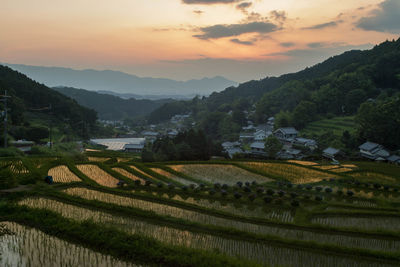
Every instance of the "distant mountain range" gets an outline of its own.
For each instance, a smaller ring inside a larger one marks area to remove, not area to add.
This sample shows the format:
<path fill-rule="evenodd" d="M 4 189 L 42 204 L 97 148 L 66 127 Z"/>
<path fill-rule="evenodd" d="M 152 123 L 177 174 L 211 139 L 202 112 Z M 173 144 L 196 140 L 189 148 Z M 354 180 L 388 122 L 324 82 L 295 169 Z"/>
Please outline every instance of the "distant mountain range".
<path fill-rule="evenodd" d="M 162 95 L 163 97 L 180 96 L 187 96 L 187 98 L 194 95 L 208 95 L 212 93 L 221 91 L 228 87 L 237 85 L 237 83 L 226 79 L 224 77 L 218 76 L 212 78 L 194 79 L 186 81 L 178 81 L 169 79 L 159 78 L 140 77 L 133 75 L 117 71 L 105 70 L 101 71 L 88 69 L 84 70 L 76 70 L 68 68 L 54 67 L 46 67 L 25 65 L 0 63 L 26 75 L 36 81 L 44 84 L 50 87 L 61 86 L 80 88 L 84 88 L 91 91 L 111 91 L 115 93 L 126 94 L 134 94 L 136 98 L 145 98 L 140 96 L 157 96 Z"/>
<path fill-rule="evenodd" d="M 164 104 L 175 100 L 169 99 L 152 100 L 142 99 L 138 100 L 133 98 L 125 99 L 118 96 L 118 94 L 113 95 L 109 94 L 96 92 L 68 87 L 53 87 L 53 89 L 64 95 L 73 99 L 79 104 L 85 107 L 95 110 L 98 114 L 98 118 L 105 120 L 121 120 L 127 118 L 136 118 L 147 115 Z"/>

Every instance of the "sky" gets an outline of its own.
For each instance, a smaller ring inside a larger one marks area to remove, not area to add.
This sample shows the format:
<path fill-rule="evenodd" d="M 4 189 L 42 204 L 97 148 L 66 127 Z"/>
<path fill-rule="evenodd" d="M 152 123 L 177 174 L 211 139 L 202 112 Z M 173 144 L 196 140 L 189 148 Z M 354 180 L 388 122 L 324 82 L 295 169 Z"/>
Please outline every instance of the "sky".
<path fill-rule="evenodd" d="M 400 0 L 127 0 L 1 0 L 0 17 L 0 62 L 31 65 L 67 67 L 77 69 L 117 70 L 144 77 L 161 77 L 183 80 L 206 77 L 222 76 L 237 82 L 263 78 L 300 70 L 335 55 L 351 49 L 367 49 L 380 42 L 400 38 Z"/>

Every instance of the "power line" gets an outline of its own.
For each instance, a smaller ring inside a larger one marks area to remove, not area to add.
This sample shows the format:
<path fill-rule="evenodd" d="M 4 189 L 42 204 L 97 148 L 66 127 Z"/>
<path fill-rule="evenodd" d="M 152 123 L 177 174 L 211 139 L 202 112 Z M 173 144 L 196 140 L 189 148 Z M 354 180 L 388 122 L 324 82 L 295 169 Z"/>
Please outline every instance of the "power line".
<path fill-rule="evenodd" d="M 4 148 L 7 148 L 8 139 L 7 136 L 7 124 L 8 116 L 7 111 L 8 113 L 7 106 L 7 99 L 12 97 L 7 95 L 7 90 L 5 90 L 5 94 L 0 96 L 2 99 L 0 101 L 4 102 Z"/>

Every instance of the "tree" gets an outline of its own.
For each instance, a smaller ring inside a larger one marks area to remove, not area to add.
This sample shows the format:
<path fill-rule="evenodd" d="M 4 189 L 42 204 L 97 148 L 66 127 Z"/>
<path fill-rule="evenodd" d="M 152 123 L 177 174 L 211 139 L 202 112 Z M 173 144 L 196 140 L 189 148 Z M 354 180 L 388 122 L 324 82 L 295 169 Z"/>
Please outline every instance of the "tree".
<path fill-rule="evenodd" d="M 317 112 L 317 108 L 316 104 L 310 101 L 301 101 L 297 106 L 293 112 L 292 117 L 293 124 L 296 128 L 301 129 L 305 127 L 307 123 L 312 121 L 315 119 Z"/>
<path fill-rule="evenodd" d="M 279 140 L 273 135 L 271 135 L 266 139 L 265 144 L 265 151 L 268 155 L 271 159 L 272 158 L 276 157 L 276 154 L 281 150 L 283 146 Z"/>
<path fill-rule="evenodd" d="M 290 112 L 286 111 L 280 111 L 275 117 L 275 128 L 287 127 L 291 125 L 292 120 L 292 116 Z"/>

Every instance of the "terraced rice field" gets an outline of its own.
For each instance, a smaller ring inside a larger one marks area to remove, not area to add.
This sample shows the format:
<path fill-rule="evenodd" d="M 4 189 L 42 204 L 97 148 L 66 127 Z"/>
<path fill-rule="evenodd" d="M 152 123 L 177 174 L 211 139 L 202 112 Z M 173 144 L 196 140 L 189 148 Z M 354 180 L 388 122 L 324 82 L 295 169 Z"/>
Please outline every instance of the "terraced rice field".
<path fill-rule="evenodd" d="M 146 177 L 152 179 L 154 179 L 152 176 L 143 171 L 137 167 L 133 165 L 130 165 L 128 166 L 137 172 L 140 173 Z"/>
<path fill-rule="evenodd" d="M 268 182 L 273 181 L 272 179 L 256 174 L 250 172 L 235 166 L 231 165 L 207 164 L 189 164 L 185 165 L 173 165 L 167 166 L 175 171 L 183 173 L 187 175 L 196 179 L 204 181 L 210 183 L 218 183 L 230 185 L 234 185 L 239 181 L 243 182 L 248 181 L 250 182 L 255 181 L 260 184 Z"/>
<path fill-rule="evenodd" d="M 396 182 L 396 179 L 394 178 L 383 174 L 370 172 L 356 172 L 348 174 L 350 175 L 356 179 L 363 182 L 375 182 L 380 181 L 380 183 L 391 183 L 391 184 Z"/>
<path fill-rule="evenodd" d="M 293 183 L 300 184 L 318 182 L 324 179 L 335 178 L 336 176 L 331 174 L 325 173 L 317 170 L 313 170 L 306 168 L 289 164 L 279 163 L 273 163 L 251 162 L 241 163 L 245 166 L 275 177 L 281 177 L 288 180 Z"/>
<path fill-rule="evenodd" d="M 159 168 L 149 168 L 153 171 L 163 176 L 168 178 L 169 179 L 173 180 L 181 184 L 186 185 L 195 184 L 195 182 L 179 177 L 171 173 Z"/>
<path fill-rule="evenodd" d="M 21 266 L 74 266 L 91 267 L 94 263 L 98 266 L 108 267 L 139 266 L 128 262 L 123 262 L 108 256 L 74 244 L 69 243 L 60 239 L 50 236 L 38 230 L 26 227 L 13 222 L 0 222 L 7 229 L 14 234 L 0 235 L 0 266 L 8 267 Z"/>
<path fill-rule="evenodd" d="M 341 173 L 343 173 L 353 171 L 353 169 L 349 168 L 343 168 L 345 167 L 341 168 L 343 167 L 339 168 L 331 169 L 332 172 Z"/>
<path fill-rule="evenodd" d="M 30 171 L 26 168 L 21 160 L 16 160 L 18 161 L 12 160 L 14 161 L 0 161 L 0 166 L 4 167 L 5 166 L 9 165 L 9 168 L 12 173 L 19 175 L 28 174 L 29 172 Z"/>
<path fill-rule="evenodd" d="M 88 157 L 88 160 L 94 162 L 104 162 L 108 160 L 110 160 L 110 158 L 100 157 Z"/>
<path fill-rule="evenodd" d="M 318 165 L 318 163 L 309 161 L 293 160 L 289 160 L 286 162 L 293 163 L 305 166 L 313 166 Z"/>
<path fill-rule="evenodd" d="M 122 168 L 113 168 L 111 169 L 126 177 L 130 179 L 136 181 L 134 180 L 139 180 L 144 183 L 145 181 L 144 179 L 133 174 L 129 172 Z"/>
<path fill-rule="evenodd" d="M 82 164 L 76 166 L 82 173 L 97 183 L 103 186 L 110 187 L 117 187 L 117 183 L 120 181 L 98 167 L 97 165 L 86 164 Z"/>
<path fill-rule="evenodd" d="M 59 166 L 52 168 L 48 171 L 48 175 L 53 177 L 53 181 L 59 183 L 63 183 L 78 182 L 82 181 L 81 179 L 69 170 L 67 166 L 63 165 L 61 166 Z"/>
<path fill-rule="evenodd" d="M 400 217 L 373 217 L 375 216 L 367 217 L 353 217 L 351 215 L 347 216 L 337 216 L 317 217 L 313 218 L 312 222 L 316 224 L 333 226 L 340 228 L 351 228 L 361 230 L 359 229 L 366 230 L 380 230 L 397 232 L 400 231 Z"/>
<path fill-rule="evenodd" d="M 117 226 L 123 230 L 132 233 L 139 233 L 144 234 L 165 242 L 176 244 L 182 244 L 182 242 L 190 247 L 192 243 L 200 242 L 199 238 L 204 239 L 204 238 L 215 239 L 221 242 L 227 242 L 229 239 L 200 234 L 196 234 L 186 231 L 178 230 L 173 228 L 151 224 L 137 219 L 122 217 L 98 211 L 89 210 L 57 201 L 43 198 L 30 198 L 22 201 L 18 204 L 36 208 L 45 208 L 56 212 L 65 217 L 77 220 L 85 220 L 90 219 L 103 224 Z M 319 240 L 327 244 L 336 244 L 341 246 L 350 247 L 363 248 L 377 250 L 397 251 L 400 247 L 400 241 L 372 239 L 371 238 L 351 237 L 342 235 L 328 234 L 270 226 L 262 226 L 266 229 L 263 232 L 286 238 L 307 241 L 312 241 Z M 246 251 L 245 256 L 251 258 L 251 251 Z M 247 244 L 247 242 L 236 242 L 236 245 Z M 229 247 L 225 252 L 229 253 L 233 249 Z M 205 247 L 211 249 L 210 244 Z M 186 236 L 189 240 L 183 240 Z M 193 248 L 199 248 L 196 244 Z M 175 237 L 177 240 L 170 240 Z M 259 259 L 259 255 L 254 259 Z M 267 245 L 265 249 L 269 249 Z"/>

